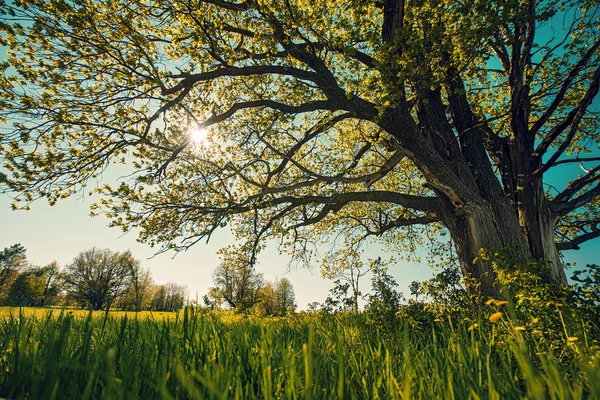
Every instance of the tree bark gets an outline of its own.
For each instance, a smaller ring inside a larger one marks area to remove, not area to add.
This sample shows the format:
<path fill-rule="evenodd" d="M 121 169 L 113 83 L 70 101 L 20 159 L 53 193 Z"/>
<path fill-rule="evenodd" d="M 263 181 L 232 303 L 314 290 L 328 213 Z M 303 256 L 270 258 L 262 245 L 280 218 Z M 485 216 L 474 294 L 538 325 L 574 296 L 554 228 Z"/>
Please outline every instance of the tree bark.
<path fill-rule="evenodd" d="M 526 183 L 520 196 L 518 207 L 520 223 L 524 231 L 528 241 L 528 246 L 532 254 L 534 260 L 547 263 L 549 267 L 547 273 L 542 276 L 543 282 L 553 284 L 558 287 L 568 285 L 563 266 L 560 260 L 554 237 L 554 230 L 559 217 L 553 213 L 544 194 L 541 179 L 534 177 Z"/>

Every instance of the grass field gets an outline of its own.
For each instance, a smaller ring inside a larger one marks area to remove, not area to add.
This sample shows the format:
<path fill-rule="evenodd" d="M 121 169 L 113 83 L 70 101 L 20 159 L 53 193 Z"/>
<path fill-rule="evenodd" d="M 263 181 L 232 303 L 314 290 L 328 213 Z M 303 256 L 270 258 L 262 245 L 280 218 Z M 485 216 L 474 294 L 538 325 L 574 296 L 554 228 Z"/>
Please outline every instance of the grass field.
<path fill-rule="evenodd" d="M 304 315 L 278 319 L 233 318 L 187 310 L 176 315 L 104 313 L 34 310 L 0 309 L 0 398 L 94 399 L 98 398 L 147 399 L 431 399 L 559 399 L 600 398 L 600 369 L 596 344 L 584 336 L 577 338 L 566 336 L 562 344 L 543 340 L 520 329 L 510 329 L 511 324 L 491 324 L 483 314 L 474 321 L 460 321 L 450 318 L 433 322 L 410 323 L 401 321 L 388 328 L 372 324 L 361 314 Z"/>
<path fill-rule="evenodd" d="M 4 307 L 0 306 L 0 318 L 11 316 L 9 315 L 17 316 L 22 313 L 23 315 L 28 316 L 44 317 L 50 314 L 57 316 L 64 313 L 74 317 L 87 317 L 89 314 L 89 310 L 78 309 L 60 308 L 34 307 L 26 307 L 22 308 L 18 307 Z M 111 317 L 120 317 L 127 316 L 130 318 L 137 318 L 144 319 L 148 318 L 155 319 L 174 319 L 178 314 L 174 312 L 145 311 L 139 312 L 117 311 L 110 311 Z M 104 317 L 106 313 L 103 311 L 93 311 L 92 314 L 95 317 Z"/>

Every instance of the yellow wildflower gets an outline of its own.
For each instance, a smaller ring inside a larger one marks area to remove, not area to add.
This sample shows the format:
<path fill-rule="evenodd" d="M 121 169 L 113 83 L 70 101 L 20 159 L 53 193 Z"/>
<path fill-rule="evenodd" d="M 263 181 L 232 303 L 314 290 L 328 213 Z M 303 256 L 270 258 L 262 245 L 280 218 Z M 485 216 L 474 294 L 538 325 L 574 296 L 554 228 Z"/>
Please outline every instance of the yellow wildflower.
<path fill-rule="evenodd" d="M 521 326 L 517 326 L 513 329 L 515 329 L 515 331 L 525 331 L 526 329 L 526 328 Z"/>
<path fill-rule="evenodd" d="M 502 312 L 497 312 L 493 314 L 489 317 L 490 322 L 495 323 L 501 318 L 502 318 L 503 314 Z"/>
<path fill-rule="evenodd" d="M 472 331 L 478 327 L 480 325 L 476 323 L 474 324 L 472 324 L 468 329 L 468 331 Z"/>
<path fill-rule="evenodd" d="M 498 306 L 503 306 L 509 303 L 507 302 L 509 301 L 500 300 L 502 301 L 495 301 L 495 305 Z"/>
<path fill-rule="evenodd" d="M 567 338 L 568 343 L 569 342 L 574 342 L 578 340 L 578 337 L 571 337 L 573 336 Z"/>
<path fill-rule="evenodd" d="M 496 301 L 497 300 L 491 299 L 490 299 L 484 304 L 489 305 L 490 305 Z"/>

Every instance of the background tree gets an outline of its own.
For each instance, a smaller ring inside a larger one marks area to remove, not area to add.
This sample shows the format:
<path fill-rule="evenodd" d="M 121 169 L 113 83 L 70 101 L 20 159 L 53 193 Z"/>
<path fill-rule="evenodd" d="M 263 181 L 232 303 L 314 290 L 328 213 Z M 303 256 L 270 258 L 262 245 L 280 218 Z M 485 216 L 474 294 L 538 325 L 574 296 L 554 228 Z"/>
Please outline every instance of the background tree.
<path fill-rule="evenodd" d="M 260 314 L 265 315 L 277 315 L 277 311 L 278 309 L 274 290 L 272 282 L 268 282 L 259 290 L 259 298 L 260 300 L 256 307 L 258 308 Z"/>
<path fill-rule="evenodd" d="M 495 296 L 493 261 L 479 255 L 480 249 L 506 249 L 513 264 L 526 264 L 532 260 L 548 261 L 550 267 L 541 276 L 545 282 L 567 284 L 558 253 L 600 236 L 600 158 L 597 153 L 600 118 L 594 103 L 600 86 L 600 34 L 597 22 L 600 4 L 595 0 L 505 1 L 401 0 L 363 1 L 329 0 L 273 2 L 216 0 L 151 2 L 140 1 L 46 0 L 1 3 L 2 41 L 8 48 L 0 92 L 0 115 L 8 125 L 2 136 L 0 150 L 6 172 L 1 178 L 5 189 L 21 195 L 14 207 L 27 207 L 34 198 L 45 197 L 52 203 L 71 194 L 102 172 L 109 163 L 130 163 L 136 172 L 129 181 L 100 189 L 108 197 L 101 203 L 116 226 L 140 228 L 140 240 L 161 245 L 163 250 L 188 248 L 227 224 L 251 246 L 267 238 L 280 238 L 297 259 L 310 258 L 310 245 L 343 232 L 351 249 L 376 235 L 394 251 L 411 251 L 418 244 L 449 232 L 463 275 L 473 276 L 484 294 Z M 206 136 L 210 137 L 200 152 L 192 139 Z"/>
<path fill-rule="evenodd" d="M 260 301 L 260 291 L 265 285 L 263 275 L 255 270 L 249 255 L 250 251 L 246 248 L 241 248 L 236 246 L 232 246 L 220 251 L 221 257 L 221 263 L 213 272 L 214 293 L 225 301 L 229 307 L 233 308 L 239 311 L 246 311 Z"/>
<path fill-rule="evenodd" d="M 369 260 L 367 265 L 362 261 L 359 252 L 353 249 L 348 249 L 329 254 L 323 261 L 322 274 L 325 278 L 334 279 L 334 283 L 337 288 L 335 291 L 338 298 L 349 289 L 351 291 L 350 296 L 344 299 L 343 303 L 350 305 L 356 313 L 359 309 L 359 299 L 363 296 L 360 287 L 360 279 L 371 272 L 375 268 L 382 267 L 382 262 L 380 257 L 375 260 Z"/>
<path fill-rule="evenodd" d="M 139 311 L 150 308 L 155 288 L 156 287 L 153 281 L 150 271 L 141 267 L 140 263 L 136 259 L 136 264 L 129 264 L 129 275 L 127 281 L 127 285 L 119 297 L 116 306 L 122 309 L 134 311 Z"/>
<path fill-rule="evenodd" d="M 284 277 L 276 280 L 274 283 L 268 281 L 259 291 L 259 301 L 256 306 L 261 314 L 275 316 L 284 316 L 289 313 L 293 313 L 297 307 L 293 285 L 287 278 Z"/>
<path fill-rule="evenodd" d="M 275 285 L 274 296 L 276 301 L 275 304 L 275 315 L 280 315 L 282 316 L 295 311 L 297 307 L 294 289 L 292 284 L 287 278 L 283 277 L 275 281 Z"/>
<path fill-rule="evenodd" d="M 21 244 L 16 244 L 3 249 L 0 253 L 0 304 L 6 303 L 12 286 L 19 275 L 27 266 L 26 250 Z"/>
<path fill-rule="evenodd" d="M 400 309 L 403 299 L 403 295 L 397 291 L 398 284 L 394 278 L 389 274 L 386 266 L 380 264 L 373 268 L 372 287 L 372 293 L 367 296 L 367 304 L 365 308 L 366 312 L 375 320 L 384 323 L 396 320 L 396 312 Z"/>
<path fill-rule="evenodd" d="M 109 306 L 123 291 L 127 287 L 128 279 L 132 266 L 138 263 L 129 252 L 114 252 L 109 249 L 102 249 L 92 248 L 78 254 L 70 265 L 66 265 L 64 276 L 66 289 L 69 297 L 81 305 L 88 306 L 96 310 L 103 309 Z"/>
<path fill-rule="evenodd" d="M 154 294 L 151 305 L 153 310 L 160 311 L 165 311 L 169 312 L 176 311 L 183 308 L 186 298 L 186 287 L 173 282 L 167 282 L 166 284 L 160 285 L 154 290 Z"/>
<path fill-rule="evenodd" d="M 62 288 L 62 281 L 59 266 L 55 261 L 45 267 L 30 267 L 18 275 L 10 288 L 6 303 L 15 306 L 35 306 L 40 307 L 55 304 Z"/>

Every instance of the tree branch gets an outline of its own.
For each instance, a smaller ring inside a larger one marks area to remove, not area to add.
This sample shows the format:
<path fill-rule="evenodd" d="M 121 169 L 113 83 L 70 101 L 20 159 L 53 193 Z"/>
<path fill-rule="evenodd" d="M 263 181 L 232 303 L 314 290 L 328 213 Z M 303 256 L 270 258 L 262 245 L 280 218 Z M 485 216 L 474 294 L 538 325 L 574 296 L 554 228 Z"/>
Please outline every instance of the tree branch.
<path fill-rule="evenodd" d="M 591 162 L 596 161 L 600 161 L 600 157 L 580 157 L 582 158 L 567 159 L 559 160 L 555 162 L 554 162 L 553 166 L 557 166 L 562 164 L 575 163 Z"/>
<path fill-rule="evenodd" d="M 543 172 L 550 168 L 555 161 L 561 156 L 572 140 L 577 130 L 578 123 L 586 112 L 588 106 L 592 103 L 600 88 L 600 67 L 597 67 L 590 81 L 590 85 L 585 94 L 576 107 L 571 110 L 567 115 L 559 124 L 552 128 L 548 134 L 544 138 L 535 151 L 534 155 L 541 158 L 547 151 L 553 143 L 570 124 L 572 127 L 567 137 L 543 168 Z"/>
<path fill-rule="evenodd" d="M 588 50 L 574 67 L 573 67 L 568 75 L 563 82 L 559 90 L 551 104 L 550 104 L 546 110 L 534 124 L 531 130 L 532 134 L 536 134 L 552 115 L 561 103 L 574 80 L 595 53 L 600 46 L 600 38 Z"/>
<path fill-rule="evenodd" d="M 222 77 L 239 77 L 255 75 L 276 74 L 288 76 L 303 80 L 317 82 L 319 78 L 318 75 L 312 72 L 292 67 L 273 65 L 255 65 L 257 66 L 233 67 L 225 67 L 210 71 L 196 74 L 174 75 L 168 76 L 171 78 L 182 79 L 179 83 L 172 87 L 163 89 L 162 95 L 165 96 L 175 93 L 187 87 L 191 87 L 198 82 L 213 80 Z"/>
<path fill-rule="evenodd" d="M 587 241 L 600 237 L 600 229 L 595 229 L 590 232 L 585 233 L 572 239 L 570 239 L 566 242 L 562 242 L 556 243 L 556 247 L 558 251 L 569 250 L 579 250 L 580 246 L 579 245 Z"/>
<path fill-rule="evenodd" d="M 579 190 L 587 185 L 592 183 L 600 179 L 600 174 L 595 175 L 595 173 L 590 175 L 590 177 L 586 179 L 582 178 L 571 184 L 551 202 L 552 206 L 551 207 L 554 212 L 559 216 L 563 216 L 590 202 L 600 195 L 600 185 L 597 184 L 594 188 L 586 192 L 580 196 L 570 201 L 566 201 Z M 593 169 L 594 173 L 600 169 L 600 166 Z"/>

